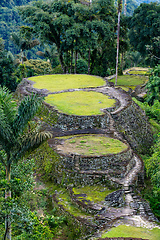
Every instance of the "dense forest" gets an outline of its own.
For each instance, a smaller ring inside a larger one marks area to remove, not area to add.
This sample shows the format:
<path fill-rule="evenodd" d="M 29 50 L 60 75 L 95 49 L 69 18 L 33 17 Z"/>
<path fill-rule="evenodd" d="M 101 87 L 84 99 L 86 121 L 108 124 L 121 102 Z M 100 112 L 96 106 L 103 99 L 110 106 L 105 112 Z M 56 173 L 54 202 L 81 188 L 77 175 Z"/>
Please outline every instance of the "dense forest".
<path fill-rule="evenodd" d="M 145 154 L 141 154 L 145 167 L 145 189 L 141 189 L 141 196 L 149 202 L 152 210 L 157 218 L 160 219 L 160 128 L 160 1 L 140 0 L 128 0 L 124 14 L 125 3 L 121 1 L 105 0 L 93 0 L 93 2 L 76 0 L 46 0 L 42 1 L 20 0 L 1 0 L 0 5 L 0 163 L 0 237 L 6 240 L 11 222 L 13 229 L 13 239 L 17 240 L 22 239 L 58 239 L 56 234 L 63 235 L 61 239 L 81 239 L 81 233 L 86 230 L 69 216 L 57 210 L 57 206 L 50 211 L 52 203 L 50 191 L 36 185 L 35 179 L 46 182 L 48 180 L 53 181 L 53 174 L 50 170 L 51 167 L 55 168 L 50 160 L 57 161 L 58 155 L 50 150 L 45 140 L 52 137 L 50 133 L 39 127 L 41 123 L 49 114 L 42 104 L 43 98 L 35 95 L 22 99 L 17 92 L 17 87 L 23 78 L 48 74 L 87 74 L 106 77 L 116 74 L 116 60 L 117 44 L 119 39 L 118 75 L 122 76 L 125 69 L 133 67 L 145 67 L 149 69 L 149 79 L 145 86 L 146 93 L 144 99 L 133 99 L 145 112 L 151 125 L 154 138 L 153 146 L 149 146 Z M 40 207 L 46 214 L 41 219 L 36 212 Z M 119 38 L 117 29 L 118 13 L 120 13 L 120 33 Z M 39 157 L 45 150 L 44 163 L 40 162 Z M 39 173 L 41 180 L 34 174 Z M 53 125 L 57 117 L 53 116 Z"/>

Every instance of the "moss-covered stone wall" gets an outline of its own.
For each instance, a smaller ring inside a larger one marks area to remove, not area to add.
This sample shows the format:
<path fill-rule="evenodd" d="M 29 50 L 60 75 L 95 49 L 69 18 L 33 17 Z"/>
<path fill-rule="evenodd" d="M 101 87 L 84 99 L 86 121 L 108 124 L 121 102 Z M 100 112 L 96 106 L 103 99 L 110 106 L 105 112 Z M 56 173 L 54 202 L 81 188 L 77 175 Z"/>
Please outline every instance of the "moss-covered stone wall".
<path fill-rule="evenodd" d="M 85 116 L 69 115 L 57 112 L 58 117 L 57 122 L 57 123 L 53 126 L 62 130 L 76 130 L 81 129 L 96 128 L 105 129 L 109 129 L 110 125 L 110 119 L 108 113 L 102 114 L 104 115 Z"/>
<path fill-rule="evenodd" d="M 80 184 L 84 185 L 88 184 L 92 185 L 96 183 L 96 181 L 99 182 L 106 184 L 108 182 L 109 186 L 113 184 L 109 177 L 124 178 L 133 167 L 135 163 L 134 159 L 133 158 L 133 154 L 131 149 L 127 149 L 127 150 L 117 154 L 111 154 L 103 156 L 82 156 L 73 154 L 69 155 L 61 154 L 60 165 L 63 166 L 63 171 L 65 175 L 65 182 L 72 183 L 76 186 Z"/>
<path fill-rule="evenodd" d="M 153 143 L 153 136 L 151 128 L 147 118 L 143 110 L 133 101 L 132 102 L 132 103 L 125 108 L 124 108 L 120 111 L 116 111 L 113 113 L 111 113 L 116 128 L 123 136 L 134 150 L 140 153 L 147 153 L 149 145 L 150 147 Z"/>

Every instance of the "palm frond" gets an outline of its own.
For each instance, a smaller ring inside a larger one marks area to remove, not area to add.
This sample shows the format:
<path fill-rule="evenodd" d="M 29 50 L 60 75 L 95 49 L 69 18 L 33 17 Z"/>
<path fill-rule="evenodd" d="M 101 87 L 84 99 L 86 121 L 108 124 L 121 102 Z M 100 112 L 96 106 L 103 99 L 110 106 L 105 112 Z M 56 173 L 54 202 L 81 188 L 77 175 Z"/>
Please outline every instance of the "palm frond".
<path fill-rule="evenodd" d="M 6 160 L 4 156 L 3 151 L 0 151 L 0 162 L 4 165 L 2 166 L 6 167 L 6 161 L 4 160 Z"/>
<path fill-rule="evenodd" d="M 10 124 L 14 119 L 17 111 L 16 108 L 16 104 L 14 100 L 13 102 L 12 95 L 6 87 L 0 87 L 0 105 L 2 110 L 3 108 L 3 112 L 6 118 L 6 121 Z"/>
<path fill-rule="evenodd" d="M 1 105 L 0 106 L 0 145 L 2 145 L 3 149 L 6 149 L 8 145 L 13 145 L 15 141 L 14 135 L 11 127 L 7 120 L 6 115 L 5 116 L 4 111 Z"/>
<path fill-rule="evenodd" d="M 12 160 L 10 161 L 16 161 L 20 159 L 22 157 L 27 153 L 39 147 L 42 143 L 50 138 L 52 138 L 52 134 L 49 132 L 30 132 L 32 133 L 25 134 L 23 138 L 22 137 L 20 147 L 12 156 Z"/>
<path fill-rule="evenodd" d="M 42 103 L 43 98 L 40 97 L 36 95 L 31 94 L 33 95 L 26 97 L 25 97 L 23 101 L 20 104 L 18 109 L 18 113 L 16 117 L 14 122 L 13 123 L 14 134 L 17 136 L 21 133 L 23 132 L 26 127 L 26 126 L 31 119 L 35 116 L 35 114 L 38 110 Z"/>
<path fill-rule="evenodd" d="M 12 33 L 11 38 L 12 41 L 16 46 L 20 48 L 21 47 L 21 43 L 22 39 L 20 35 L 15 33 Z"/>

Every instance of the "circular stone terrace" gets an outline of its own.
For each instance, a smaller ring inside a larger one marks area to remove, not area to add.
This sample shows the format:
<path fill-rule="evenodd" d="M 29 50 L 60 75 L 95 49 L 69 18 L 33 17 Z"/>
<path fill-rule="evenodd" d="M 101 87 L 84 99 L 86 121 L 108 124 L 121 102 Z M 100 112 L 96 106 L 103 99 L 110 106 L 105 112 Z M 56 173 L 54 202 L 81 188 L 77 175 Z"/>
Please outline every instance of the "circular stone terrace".
<path fill-rule="evenodd" d="M 106 82 L 103 78 L 95 76 L 86 75 L 70 74 L 66 75 L 60 74 L 58 75 L 47 75 L 35 77 L 31 77 L 26 81 L 28 85 L 25 89 L 29 92 L 35 92 L 39 93 L 45 97 L 45 101 L 46 105 L 51 109 L 49 110 L 56 112 L 57 118 L 57 123 L 53 126 L 57 129 L 65 131 L 73 130 L 88 129 L 106 129 L 108 132 L 110 128 L 110 116 L 109 112 L 113 112 L 123 105 L 123 100 L 121 104 L 120 94 L 112 88 L 112 92 L 108 86 L 107 88 Z"/>
<path fill-rule="evenodd" d="M 88 181 L 87 176 L 95 175 L 95 174 L 101 178 L 102 175 L 110 176 L 115 177 L 124 177 L 134 165 L 134 161 L 132 161 L 133 155 L 132 151 L 128 145 L 120 140 L 105 134 L 81 134 L 77 135 L 73 135 L 54 138 L 56 142 L 55 147 L 56 151 L 60 154 L 63 167 L 67 173 L 70 180 L 75 179 L 81 183 L 85 182 L 86 184 Z M 91 181 L 92 176 L 89 180 Z"/>
<path fill-rule="evenodd" d="M 105 135 L 99 134 L 81 134 L 79 135 L 74 135 L 68 136 L 58 137 L 55 139 L 61 143 L 57 145 L 57 150 L 62 153 L 65 154 L 85 155 L 90 156 L 95 156 L 99 155 L 101 156 L 109 154 L 117 154 L 128 150 L 128 145 L 117 139 L 109 137 Z"/>
<path fill-rule="evenodd" d="M 74 75 L 49 75 L 29 78 L 31 79 L 33 86 L 33 88 L 42 89 L 48 89 L 47 95 L 45 98 L 45 102 L 50 105 L 54 107 L 59 113 L 63 113 L 69 115 L 85 116 L 98 115 L 104 115 L 104 109 L 115 109 L 117 101 L 113 97 L 103 93 L 95 91 L 95 88 L 105 86 L 106 82 L 102 78 L 94 76 L 82 75 Z"/>

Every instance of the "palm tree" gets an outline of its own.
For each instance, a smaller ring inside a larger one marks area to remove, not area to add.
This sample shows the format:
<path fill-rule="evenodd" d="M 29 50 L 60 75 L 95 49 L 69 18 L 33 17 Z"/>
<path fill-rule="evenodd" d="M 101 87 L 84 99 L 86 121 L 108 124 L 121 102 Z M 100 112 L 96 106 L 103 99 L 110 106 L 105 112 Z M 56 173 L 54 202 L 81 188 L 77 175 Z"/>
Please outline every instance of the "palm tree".
<path fill-rule="evenodd" d="M 55 44 L 54 44 L 51 46 L 47 45 L 49 46 L 45 47 L 44 52 L 40 51 L 36 52 L 37 55 L 43 57 L 44 57 L 50 60 L 52 67 L 53 65 L 54 59 L 58 57 L 57 49 Z"/>
<path fill-rule="evenodd" d="M 51 134 L 47 132 L 42 132 L 36 128 L 34 129 L 30 129 L 28 124 L 30 120 L 32 120 L 42 103 L 42 99 L 36 95 L 32 95 L 24 98 L 21 102 L 18 108 L 13 100 L 12 94 L 10 94 L 8 89 L 0 87 L 0 160 L 5 168 L 6 172 L 6 179 L 9 186 L 11 175 L 11 166 L 13 162 L 18 164 L 18 160 L 24 156 L 28 152 L 36 148 L 44 141 L 51 137 Z M 4 240 L 7 239 L 11 240 L 11 226 L 10 215 L 5 216 L 5 229 Z M 11 198 L 11 190 L 5 190 L 5 199 Z"/>
<path fill-rule="evenodd" d="M 23 65 L 23 61 L 25 57 L 25 55 L 24 51 L 27 50 L 31 49 L 36 46 L 40 44 L 39 40 L 37 39 L 33 39 L 33 36 L 31 34 L 28 36 L 26 36 L 21 33 L 12 33 L 11 38 L 12 41 L 20 51 L 21 58 L 21 62 Z"/>
<path fill-rule="evenodd" d="M 120 28 L 120 16 L 122 9 L 122 0 L 118 0 L 118 18 L 117 33 L 117 50 L 116 65 L 116 76 L 115 85 L 117 85 L 118 70 L 118 65 L 119 51 L 119 42 Z"/>

